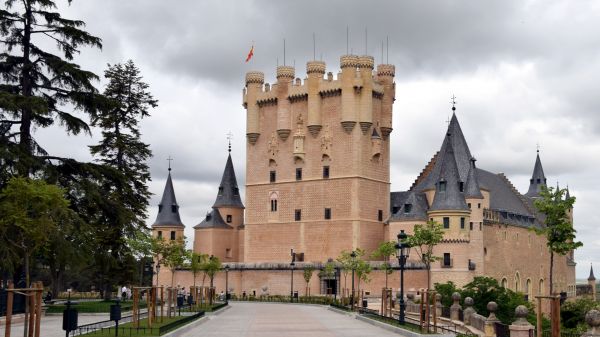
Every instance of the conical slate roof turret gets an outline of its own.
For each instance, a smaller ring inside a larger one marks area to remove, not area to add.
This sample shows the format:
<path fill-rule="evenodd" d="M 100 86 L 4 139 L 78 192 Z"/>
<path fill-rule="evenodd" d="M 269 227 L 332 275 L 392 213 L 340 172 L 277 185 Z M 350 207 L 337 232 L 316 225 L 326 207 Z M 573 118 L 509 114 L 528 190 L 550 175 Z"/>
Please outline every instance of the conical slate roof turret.
<path fill-rule="evenodd" d="M 159 204 L 159 211 L 155 222 L 151 227 L 160 226 L 176 226 L 185 227 L 181 220 L 179 212 L 179 206 L 177 203 L 173 186 L 171 175 L 171 169 L 169 168 L 168 178 L 164 189 L 162 198 Z"/>
<path fill-rule="evenodd" d="M 433 202 L 430 210 L 468 210 L 463 191 L 461 191 L 461 186 L 464 191 L 464 181 L 460 178 L 452 142 L 448 140 L 444 153 L 441 153 L 440 162 L 440 168 L 436 183 L 435 184 L 436 190 Z M 449 134 L 447 140 L 451 137 Z"/>
<path fill-rule="evenodd" d="M 475 164 L 476 159 L 471 157 L 471 166 L 467 178 L 465 190 L 465 197 L 468 198 L 483 199 L 483 196 L 481 192 L 477 177 L 477 170 Z"/>
<path fill-rule="evenodd" d="M 213 208 L 226 207 L 241 208 L 245 208 L 241 200 L 234 169 L 232 161 L 231 154 L 229 153 L 225 168 L 219 188 L 217 197 L 215 202 Z"/>
<path fill-rule="evenodd" d="M 594 281 L 596 280 L 593 272 L 593 267 L 594 266 L 590 265 L 590 274 L 588 278 L 588 281 Z"/>
<path fill-rule="evenodd" d="M 539 149 L 537 153 L 534 169 L 532 176 L 530 180 L 530 185 L 528 191 L 525 195 L 529 197 L 538 197 L 542 186 L 546 186 L 546 179 L 541 162 L 539 154 Z"/>
<path fill-rule="evenodd" d="M 466 182 L 470 167 L 470 160 L 472 157 L 467 143 L 455 113 L 453 113 L 451 120 L 450 120 L 446 134 L 439 152 L 440 156 L 446 152 L 446 148 L 450 146 L 453 148 L 455 164 L 457 167 L 457 171 L 460 181 Z M 431 172 L 422 182 L 415 186 L 415 190 L 421 191 L 434 188 L 437 182 L 436 180 L 439 176 L 442 164 L 440 159 L 438 157 Z"/>

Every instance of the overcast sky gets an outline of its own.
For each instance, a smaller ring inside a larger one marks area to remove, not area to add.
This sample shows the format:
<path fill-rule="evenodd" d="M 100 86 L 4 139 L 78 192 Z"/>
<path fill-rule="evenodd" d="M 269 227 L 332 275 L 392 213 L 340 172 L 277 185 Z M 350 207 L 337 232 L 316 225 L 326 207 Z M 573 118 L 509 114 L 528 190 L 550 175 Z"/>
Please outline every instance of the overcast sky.
<path fill-rule="evenodd" d="M 316 33 L 316 56 L 327 63 L 327 71 L 339 72 L 339 56 L 346 53 L 346 27 L 350 30 L 349 48 L 356 54 L 365 54 L 365 28 L 368 32 L 366 51 L 381 63 L 381 43 L 389 36 L 388 62 L 396 66 L 396 101 L 394 107 L 391 178 L 392 190 L 406 190 L 441 144 L 450 112 L 450 96 L 457 96 L 457 115 L 473 155 L 477 157 L 479 167 L 495 172 L 504 172 L 521 192 L 526 192 L 533 168 L 537 143 L 549 184 L 569 185 L 572 195 L 576 196 L 575 227 L 584 246 L 576 252 L 578 278 L 588 277 L 590 261 L 600 270 L 600 216 L 598 212 L 600 181 L 600 80 L 600 1 L 421 1 L 280 1 L 116 0 L 74 1 L 70 7 L 59 0 L 59 9 L 66 17 L 85 20 L 89 32 L 103 39 L 103 50 L 84 49 L 75 61 L 100 76 L 107 65 L 134 59 L 160 106 L 142 124 L 143 140 L 151 145 L 155 157 L 150 161 L 152 197 L 148 225 L 154 221 L 167 174 L 167 157 L 172 155 L 174 185 L 187 237 L 193 238 L 192 227 L 200 221 L 214 201 L 227 154 L 226 134 L 230 131 L 234 134 L 232 154 L 241 190 L 245 182 L 245 111 L 241 105 L 245 71 L 263 70 L 267 82 L 274 82 L 276 64 L 283 64 L 283 39 L 287 40 L 286 65 L 296 65 L 296 76 L 305 77 L 305 63 L 313 57 L 312 33 Z M 91 160 L 87 146 L 97 141 L 98 134 L 66 138 L 62 132 L 55 130 L 37 130 L 37 136 L 50 152 Z M 253 41 L 256 55 L 250 64 L 243 63 Z"/>

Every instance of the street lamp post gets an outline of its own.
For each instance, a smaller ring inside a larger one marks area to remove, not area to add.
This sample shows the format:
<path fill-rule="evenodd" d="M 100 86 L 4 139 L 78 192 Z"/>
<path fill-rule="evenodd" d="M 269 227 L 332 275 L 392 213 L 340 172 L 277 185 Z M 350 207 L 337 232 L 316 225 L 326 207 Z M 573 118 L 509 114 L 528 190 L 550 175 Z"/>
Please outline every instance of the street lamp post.
<path fill-rule="evenodd" d="M 338 285 L 338 281 L 339 267 L 337 267 L 335 268 L 334 277 L 335 286 L 334 297 L 334 302 L 338 301 L 337 300 Z"/>
<path fill-rule="evenodd" d="M 293 302 L 293 280 L 295 261 L 295 254 L 293 248 L 291 250 L 291 264 L 290 262 L 291 270 L 291 281 L 290 296 L 290 300 L 292 304 Z"/>
<path fill-rule="evenodd" d="M 397 255 L 399 263 L 400 269 L 400 292 L 399 305 L 400 307 L 398 323 L 402 325 L 405 324 L 405 312 L 404 289 L 404 274 L 405 266 L 407 259 L 409 255 L 410 246 L 406 243 L 407 236 L 402 229 L 397 236 L 398 241 L 396 245 Z"/>
<path fill-rule="evenodd" d="M 355 291 L 354 287 L 355 269 L 355 263 L 356 257 L 357 255 L 355 251 L 352 251 L 351 255 L 350 255 L 352 259 L 352 292 L 350 298 L 351 302 L 351 306 L 352 312 L 354 309 L 354 297 Z"/>
<path fill-rule="evenodd" d="M 225 296 L 225 303 L 228 304 L 229 295 L 228 294 L 228 273 L 230 268 L 229 265 L 226 265 L 225 268 L 226 275 Z"/>

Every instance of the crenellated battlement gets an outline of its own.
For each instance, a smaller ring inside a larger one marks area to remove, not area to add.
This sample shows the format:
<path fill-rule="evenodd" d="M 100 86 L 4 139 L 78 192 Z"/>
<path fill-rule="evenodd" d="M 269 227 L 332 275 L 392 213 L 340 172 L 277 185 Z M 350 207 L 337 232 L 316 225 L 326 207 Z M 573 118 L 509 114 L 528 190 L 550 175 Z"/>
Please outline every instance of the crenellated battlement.
<path fill-rule="evenodd" d="M 272 85 L 264 82 L 264 73 L 256 71 L 246 73 L 246 86 L 243 93 L 243 105 L 248 111 L 248 126 L 247 133 L 250 143 L 254 144 L 261 133 L 258 114 L 261 107 L 272 105 L 277 105 L 277 132 L 280 138 L 285 141 L 292 130 L 291 104 L 308 101 L 307 121 L 306 126 L 314 138 L 322 130 L 322 100 L 342 95 L 341 104 L 340 122 L 346 132 L 350 133 L 358 122 L 363 133 L 367 135 L 373 124 L 374 109 L 381 109 L 377 123 L 385 140 L 391 131 L 391 118 L 395 87 L 393 81 L 395 70 L 394 65 L 380 64 L 374 72 L 374 57 L 367 55 L 341 55 L 340 60 L 340 71 L 335 79 L 332 72 L 326 74 L 326 62 L 313 60 L 306 63 L 306 76 L 304 80 L 296 77 L 294 66 L 277 66 L 276 71 L 276 83 Z M 375 106 L 374 100 L 380 101 Z"/>

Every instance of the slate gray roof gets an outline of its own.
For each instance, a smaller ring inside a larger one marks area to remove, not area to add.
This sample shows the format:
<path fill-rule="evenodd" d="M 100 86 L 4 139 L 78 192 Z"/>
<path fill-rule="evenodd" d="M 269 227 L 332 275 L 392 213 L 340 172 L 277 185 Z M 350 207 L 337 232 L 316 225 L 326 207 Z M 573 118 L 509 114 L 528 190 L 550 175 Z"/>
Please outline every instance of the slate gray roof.
<path fill-rule="evenodd" d="M 231 157 L 231 155 L 229 154 L 219 188 L 218 194 L 215 203 L 213 204 L 213 208 L 224 207 L 245 208 L 241 200 L 234 169 Z"/>
<path fill-rule="evenodd" d="M 525 195 L 529 197 L 535 197 L 539 196 L 539 192 L 541 191 L 541 186 L 546 186 L 546 179 L 541 162 L 539 155 L 539 151 L 538 151 L 531 180 L 530 178 L 530 185 L 528 191 Z"/>
<path fill-rule="evenodd" d="M 463 186 L 467 177 L 465 175 L 465 180 L 461 180 L 455 157 L 453 146 L 451 139 L 451 134 L 448 134 L 446 138 L 446 145 L 443 152 L 441 152 L 441 157 L 437 160 L 440 162 L 438 175 L 435 183 L 436 191 L 430 210 L 469 210 L 465 198 L 464 193 L 459 190 L 459 182 L 463 182 Z M 446 184 L 445 190 L 440 190 L 440 184 Z"/>
<path fill-rule="evenodd" d="M 233 229 L 233 227 L 228 225 L 223 219 L 220 214 L 220 212 L 216 209 L 214 207 L 198 225 L 194 226 L 194 229 L 205 228 L 218 228 Z"/>
<path fill-rule="evenodd" d="M 159 211 L 155 222 L 151 227 L 162 226 L 177 226 L 184 227 L 179 214 L 179 207 L 177 203 L 173 186 L 170 169 L 169 170 L 167 181 L 164 189 L 162 198 L 159 204 Z"/>
<path fill-rule="evenodd" d="M 420 193 L 413 191 L 408 191 L 406 192 L 393 192 L 392 194 L 390 219 L 399 221 L 406 220 L 416 220 L 427 221 L 428 217 L 427 215 L 428 205 L 426 197 L 424 193 Z M 406 212 L 405 205 L 407 204 L 411 204 L 409 212 Z"/>
<path fill-rule="evenodd" d="M 471 164 L 467 178 L 466 182 L 465 193 L 464 193 L 466 198 L 470 198 L 483 199 L 483 196 L 481 192 L 477 177 L 477 171 L 475 163 L 475 158 L 471 158 L 470 162 Z"/>
<path fill-rule="evenodd" d="M 588 278 L 588 281 L 594 281 L 596 280 L 593 272 L 593 267 L 594 266 L 590 265 L 590 274 Z"/>
<path fill-rule="evenodd" d="M 454 153 L 455 163 L 458 170 L 459 180 L 466 183 L 470 165 L 470 160 L 472 157 L 468 146 L 455 113 L 454 112 L 448 126 L 447 132 L 439 152 L 442 156 L 446 151 L 446 149 L 450 144 Z M 440 173 L 442 161 L 437 160 L 430 174 L 417 185 L 413 188 L 418 191 L 435 188 L 436 180 Z"/>

